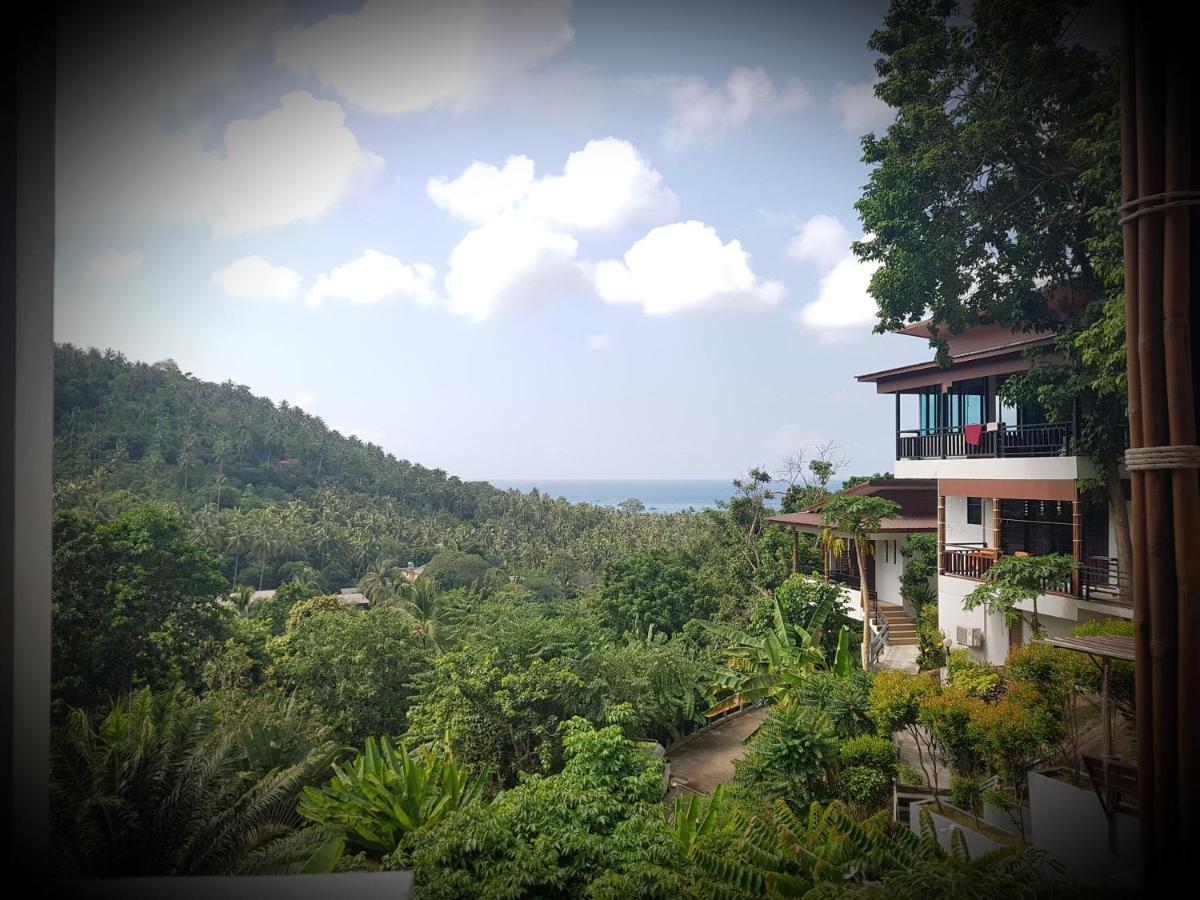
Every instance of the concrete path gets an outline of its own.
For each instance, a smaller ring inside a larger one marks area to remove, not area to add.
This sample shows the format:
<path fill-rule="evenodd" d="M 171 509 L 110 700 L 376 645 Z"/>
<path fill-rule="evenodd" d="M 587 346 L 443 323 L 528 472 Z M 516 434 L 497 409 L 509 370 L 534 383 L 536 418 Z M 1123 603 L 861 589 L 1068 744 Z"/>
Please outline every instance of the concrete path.
<path fill-rule="evenodd" d="M 881 670 L 898 670 L 915 674 L 919 672 L 918 658 L 919 654 L 919 647 L 910 645 L 887 645 L 878 660 L 877 668 Z"/>
<path fill-rule="evenodd" d="M 685 792 L 707 794 L 719 785 L 732 781 L 735 773 L 733 762 L 746 753 L 745 742 L 766 717 L 767 708 L 750 710 L 707 727 L 685 740 L 683 744 L 666 753 L 671 766 L 670 775 L 671 785 L 667 799 L 678 793 Z"/>

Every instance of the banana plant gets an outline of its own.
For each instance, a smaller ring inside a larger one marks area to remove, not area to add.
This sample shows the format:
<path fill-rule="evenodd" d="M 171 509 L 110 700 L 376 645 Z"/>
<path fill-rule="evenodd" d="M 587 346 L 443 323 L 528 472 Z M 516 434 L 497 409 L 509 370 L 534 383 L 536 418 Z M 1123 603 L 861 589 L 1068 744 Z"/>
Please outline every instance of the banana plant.
<path fill-rule="evenodd" d="M 708 797 L 689 795 L 686 799 L 681 795 L 675 796 L 673 811 L 669 824 L 671 831 L 687 857 L 691 857 L 696 848 L 698 839 L 710 832 L 715 827 L 717 820 L 717 809 L 721 801 L 722 786 L 718 785 Z"/>
<path fill-rule="evenodd" d="M 453 811 L 479 801 L 487 775 L 470 779 L 459 766 L 448 748 L 429 748 L 411 751 L 404 746 L 394 747 L 386 736 L 378 744 L 373 737 L 367 739 L 364 750 L 349 767 L 334 766 L 335 775 L 323 789 L 307 788 L 298 808 L 299 813 L 345 840 L 346 844 L 380 857 L 394 851 L 406 833 L 434 825 Z"/>
<path fill-rule="evenodd" d="M 702 622 L 704 628 L 725 642 L 725 664 L 714 676 L 713 692 L 719 703 L 735 695 L 743 704 L 766 698 L 787 705 L 794 701 L 796 689 L 810 672 L 827 667 L 819 641 L 819 631 L 833 609 L 833 599 L 823 600 L 812 613 L 805 627 L 787 623 L 777 599 L 773 599 L 773 627 L 762 635 L 749 634 L 739 629 L 718 623 Z M 833 668 L 834 673 L 850 672 L 848 633 L 843 625 Z"/>

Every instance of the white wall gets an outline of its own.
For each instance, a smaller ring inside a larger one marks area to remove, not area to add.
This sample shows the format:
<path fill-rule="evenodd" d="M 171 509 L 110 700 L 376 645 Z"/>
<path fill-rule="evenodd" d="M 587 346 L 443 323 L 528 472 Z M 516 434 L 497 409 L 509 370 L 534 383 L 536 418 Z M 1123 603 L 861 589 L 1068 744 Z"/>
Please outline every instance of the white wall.
<path fill-rule="evenodd" d="M 976 458 L 911 460 L 896 460 L 894 472 L 896 478 L 985 479 L 1038 479 L 1069 480 L 1097 477 L 1094 465 L 1084 457 L 1005 458 Z"/>
<path fill-rule="evenodd" d="M 967 498 L 947 496 L 945 500 L 945 540 L 947 544 L 963 543 L 968 544 L 986 544 L 991 547 L 991 500 L 986 498 L 980 524 L 972 525 L 967 523 Z"/>
<path fill-rule="evenodd" d="M 904 569 L 904 562 L 900 549 L 909 535 L 904 534 L 891 537 L 882 537 L 874 540 L 873 545 L 875 572 L 875 585 L 879 600 L 885 603 L 902 604 L 901 579 Z"/>
<path fill-rule="evenodd" d="M 956 638 L 957 626 L 983 629 L 984 648 L 969 648 L 975 658 L 993 665 L 1002 665 L 1008 653 L 1009 630 L 1002 614 L 986 614 L 981 607 L 967 612 L 962 606 L 962 599 L 981 582 L 955 576 L 941 575 L 938 580 L 939 629 L 954 642 Z M 1049 636 L 1068 636 L 1078 619 L 1078 604 L 1076 600 L 1058 595 L 1042 595 L 1038 600 L 1039 621 Z M 1032 613 L 1032 603 L 1021 603 L 1018 608 Z M 1024 636 L 1029 639 L 1028 615 Z M 967 646 L 955 643 L 951 649 L 959 649 Z"/>

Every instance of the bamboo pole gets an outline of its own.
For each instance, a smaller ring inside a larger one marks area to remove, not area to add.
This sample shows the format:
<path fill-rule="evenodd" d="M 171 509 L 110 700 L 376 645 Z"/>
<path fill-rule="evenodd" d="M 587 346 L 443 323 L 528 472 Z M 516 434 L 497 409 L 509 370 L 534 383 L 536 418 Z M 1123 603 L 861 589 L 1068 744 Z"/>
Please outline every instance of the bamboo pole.
<path fill-rule="evenodd" d="M 1164 211 L 1163 347 L 1166 384 L 1163 392 L 1168 410 L 1166 443 L 1182 446 L 1197 444 L 1193 349 L 1195 345 L 1190 322 L 1192 283 L 1191 275 L 1192 207 L 1175 207 Z M 1161 474 L 1170 481 L 1171 518 L 1163 521 L 1172 525 L 1176 607 L 1174 630 L 1179 647 L 1191 650 L 1200 645 L 1200 558 L 1195 549 L 1200 541 L 1200 469 L 1176 469 Z M 1194 187 L 1193 172 L 1195 147 L 1188 74 L 1182 37 L 1188 29 L 1172 29 L 1167 57 L 1165 190 L 1182 192 Z M 1200 744 L 1200 711 L 1197 707 L 1200 673 L 1200 653 L 1180 652 L 1177 659 L 1179 780 L 1177 790 L 1180 834 L 1196 836 L 1200 819 L 1200 783 L 1190 758 Z"/>
<path fill-rule="evenodd" d="M 1131 540 L 1133 555 L 1131 582 L 1134 604 L 1136 725 L 1138 754 L 1139 830 L 1145 885 L 1149 888 L 1153 886 L 1155 772 L 1153 768 L 1153 701 L 1150 688 L 1152 667 L 1150 620 L 1146 599 L 1145 574 L 1145 503 L 1142 474 L 1134 471 L 1131 475 Z M 1126 333 L 1130 447 L 1143 447 L 1140 372 L 1138 361 L 1139 253 L 1137 220 L 1127 220 L 1123 226 L 1124 288 L 1126 304 Z M 1122 6 L 1121 55 L 1121 200 L 1124 205 L 1137 198 L 1137 125 L 1135 103 L 1134 6 L 1128 1 Z"/>
<path fill-rule="evenodd" d="M 1177 794 L 1168 773 L 1178 773 L 1177 755 L 1175 605 L 1170 593 L 1173 580 L 1173 548 L 1159 527 L 1161 512 L 1170 502 L 1166 472 L 1159 470 L 1142 471 L 1146 605 L 1150 616 L 1152 750 L 1149 762 L 1162 777 L 1155 779 L 1152 815 L 1154 867 L 1165 869 L 1176 856 Z M 1143 447 L 1162 446 L 1167 439 L 1162 327 L 1163 251 L 1163 219 L 1158 213 L 1138 217 L 1138 363 L 1140 374 Z M 1150 18 L 1153 11 L 1140 4 L 1136 12 L 1134 69 L 1137 133 L 1137 191 L 1143 197 L 1161 193 L 1164 185 L 1163 108 L 1164 83 L 1161 42 L 1155 40 L 1155 24 Z"/>

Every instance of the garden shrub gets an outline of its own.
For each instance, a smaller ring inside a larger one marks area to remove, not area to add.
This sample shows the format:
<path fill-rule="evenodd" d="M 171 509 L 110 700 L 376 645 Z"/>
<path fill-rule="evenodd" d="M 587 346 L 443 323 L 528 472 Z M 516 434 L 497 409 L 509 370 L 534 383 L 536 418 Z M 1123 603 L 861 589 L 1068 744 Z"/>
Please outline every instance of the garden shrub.
<path fill-rule="evenodd" d="M 736 780 L 759 785 L 771 796 L 784 799 L 799 807 L 826 796 L 826 774 L 838 758 L 837 741 L 833 726 L 827 717 L 803 706 L 774 707 L 749 743 L 747 756 L 735 762 Z"/>
<path fill-rule="evenodd" d="M 880 810 L 890 800 L 894 781 L 883 772 L 867 766 L 852 766 L 843 770 L 837 780 L 835 787 L 835 796 L 848 804 L 860 815 L 865 816 Z"/>
<path fill-rule="evenodd" d="M 996 699 L 1003 690 L 1003 682 L 999 670 L 986 664 L 975 661 L 967 649 L 951 651 L 947 662 L 949 682 L 969 696 L 991 700 Z"/>
<path fill-rule="evenodd" d="M 890 739 L 872 735 L 863 735 L 843 742 L 839 750 L 840 761 L 845 768 L 866 767 L 881 772 L 890 780 L 896 776 L 898 760 L 898 751 L 896 745 Z"/>

